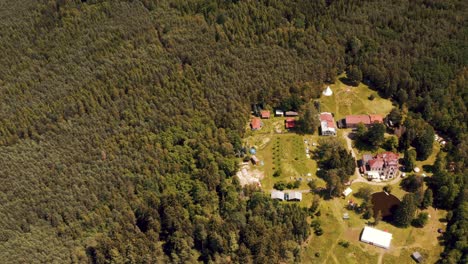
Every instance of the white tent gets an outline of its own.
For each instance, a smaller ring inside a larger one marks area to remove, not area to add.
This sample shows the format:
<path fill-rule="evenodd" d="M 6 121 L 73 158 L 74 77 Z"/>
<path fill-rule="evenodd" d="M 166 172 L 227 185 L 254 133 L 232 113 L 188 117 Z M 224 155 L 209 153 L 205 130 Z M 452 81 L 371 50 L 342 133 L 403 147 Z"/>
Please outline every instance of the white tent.
<path fill-rule="evenodd" d="M 333 93 L 330 87 L 331 86 L 327 86 L 326 90 L 323 91 L 323 95 L 326 96 L 331 96 Z"/>
<path fill-rule="evenodd" d="M 390 245 L 392 238 L 392 234 L 387 232 L 365 226 L 361 236 L 361 241 L 366 243 L 387 249 L 391 246 Z"/>
<path fill-rule="evenodd" d="M 345 197 L 349 195 L 353 190 L 349 187 L 343 191 L 343 194 Z"/>
<path fill-rule="evenodd" d="M 272 191 L 271 195 L 271 199 L 277 199 L 283 201 L 285 196 L 284 197 L 284 193 L 283 192 L 274 190 L 275 191 Z"/>

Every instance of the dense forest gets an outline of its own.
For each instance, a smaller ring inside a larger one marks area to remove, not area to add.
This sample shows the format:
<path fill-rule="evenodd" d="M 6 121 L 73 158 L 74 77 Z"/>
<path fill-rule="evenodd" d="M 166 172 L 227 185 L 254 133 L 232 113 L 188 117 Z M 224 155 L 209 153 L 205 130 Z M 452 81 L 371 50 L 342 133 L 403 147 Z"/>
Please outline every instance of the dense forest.
<path fill-rule="evenodd" d="M 324 83 L 332 83 L 343 71 L 348 71 L 384 96 L 393 100 L 399 109 L 413 113 L 406 125 L 405 141 L 400 148 L 414 146 L 422 159 L 433 151 L 420 146 L 429 137 L 418 129 L 435 131 L 448 139 L 446 154 L 438 157 L 432 184 L 435 206 L 450 210 L 446 246 L 441 261 L 445 263 L 467 263 L 467 202 L 466 184 L 468 96 L 467 2 L 462 0 L 385 0 L 365 1 L 323 0 L 311 1 L 289 0 L 240 1 L 204 0 L 5 0 L 0 2 L 0 257 L 1 263 L 163 263 L 212 262 L 258 263 L 300 262 L 300 246 L 310 233 L 307 209 L 274 202 L 254 186 L 240 187 L 234 175 L 237 169 L 236 151 L 242 147 L 241 141 L 252 103 L 263 103 L 272 106 L 308 101 L 319 96 Z"/>

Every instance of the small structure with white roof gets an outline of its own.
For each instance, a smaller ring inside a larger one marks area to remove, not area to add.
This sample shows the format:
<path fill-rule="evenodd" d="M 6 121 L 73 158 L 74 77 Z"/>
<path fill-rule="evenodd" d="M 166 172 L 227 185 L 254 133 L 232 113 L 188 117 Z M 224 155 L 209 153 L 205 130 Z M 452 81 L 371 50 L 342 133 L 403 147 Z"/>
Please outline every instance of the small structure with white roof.
<path fill-rule="evenodd" d="M 353 190 L 349 187 L 345 189 L 342 194 L 346 197 L 347 196 L 351 193 L 352 193 Z"/>
<path fill-rule="evenodd" d="M 387 232 L 366 226 L 363 231 L 360 240 L 363 242 L 383 248 L 387 249 L 391 246 L 390 245 L 392 238 L 392 234 Z"/>
<path fill-rule="evenodd" d="M 293 191 L 294 192 L 290 192 L 287 196 L 287 200 L 290 201 L 301 201 L 302 199 L 302 194 L 301 192 Z"/>
<path fill-rule="evenodd" d="M 285 197 L 284 192 L 275 190 L 274 189 L 271 193 L 271 199 L 275 199 L 283 201 Z"/>

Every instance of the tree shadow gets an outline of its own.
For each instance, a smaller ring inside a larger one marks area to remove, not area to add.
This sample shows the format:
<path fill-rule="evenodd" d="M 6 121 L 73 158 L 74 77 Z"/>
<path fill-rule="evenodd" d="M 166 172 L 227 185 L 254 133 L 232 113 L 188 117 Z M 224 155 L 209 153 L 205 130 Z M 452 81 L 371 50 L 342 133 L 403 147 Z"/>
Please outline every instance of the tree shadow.
<path fill-rule="evenodd" d="M 346 77 L 343 77 L 339 78 L 340 81 L 346 85 L 355 87 L 359 86 L 357 85 L 348 78 Z"/>
<path fill-rule="evenodd" d="M 433 172 L 433 167 L 434 169 L 433 165 L 423 165 L 422 167 L 424 171 L 431 173 Z"/>

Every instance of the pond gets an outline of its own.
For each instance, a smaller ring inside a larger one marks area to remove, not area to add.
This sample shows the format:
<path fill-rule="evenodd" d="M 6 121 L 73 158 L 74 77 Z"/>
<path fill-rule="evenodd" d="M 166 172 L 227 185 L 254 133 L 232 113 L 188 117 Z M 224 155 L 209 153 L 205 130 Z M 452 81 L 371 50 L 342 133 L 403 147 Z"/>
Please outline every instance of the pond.
<path fill-rule="evenodd" d="M 374 212 L 374 216 L 376 216 L 378 211 L 380 210 L 382 215 L 382 219 L 389 221 L 393 220 L 392 219 L 392 215 L 395 209 L 399 206 L 400 202 L 400 200 L 395 196 L 391 194 L 387 194 L 386 192 L 378 192 L 373 194 L 371 199 L 374 206 L 373 208 Z"/>

